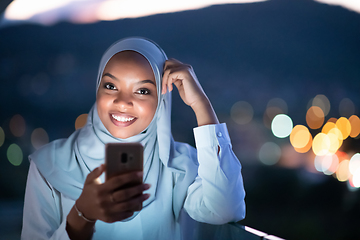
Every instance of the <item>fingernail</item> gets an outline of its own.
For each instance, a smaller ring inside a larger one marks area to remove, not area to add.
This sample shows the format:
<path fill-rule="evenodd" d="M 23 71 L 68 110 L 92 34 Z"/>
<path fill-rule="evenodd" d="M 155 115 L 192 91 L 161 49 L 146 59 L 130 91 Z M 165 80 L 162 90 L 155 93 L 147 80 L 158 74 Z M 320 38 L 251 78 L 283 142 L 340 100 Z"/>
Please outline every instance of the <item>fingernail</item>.
<path fill-rule="evenodd" d="M 152 184 L 145 184 L 144 186 L 144 190 L 146 190 L 150 189 L 151 185 Z"/>

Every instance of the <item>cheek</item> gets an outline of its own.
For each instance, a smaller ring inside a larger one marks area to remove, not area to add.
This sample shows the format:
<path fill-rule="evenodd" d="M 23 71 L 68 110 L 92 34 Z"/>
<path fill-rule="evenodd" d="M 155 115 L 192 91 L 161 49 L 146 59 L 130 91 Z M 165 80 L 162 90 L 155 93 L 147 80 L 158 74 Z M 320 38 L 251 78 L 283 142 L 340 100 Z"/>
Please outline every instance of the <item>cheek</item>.
<path fill-rule="evenodd" d="M 157 105 L 157 101 L 152 100 L 150 101 L 145 101 L 138 105 L 139 107 L 139 112 L 150 121 L 151 121 L 155 113 Z"/>
<path fill-rule="evenodd" d="M 99 114 L 100 115 L 105 112 L 106 112 L 110 105 L 111 105 L 112 101 L 113 100 L 108 97 L 103 95 L 98 95 L 96 101 L 97 106 Z"/>

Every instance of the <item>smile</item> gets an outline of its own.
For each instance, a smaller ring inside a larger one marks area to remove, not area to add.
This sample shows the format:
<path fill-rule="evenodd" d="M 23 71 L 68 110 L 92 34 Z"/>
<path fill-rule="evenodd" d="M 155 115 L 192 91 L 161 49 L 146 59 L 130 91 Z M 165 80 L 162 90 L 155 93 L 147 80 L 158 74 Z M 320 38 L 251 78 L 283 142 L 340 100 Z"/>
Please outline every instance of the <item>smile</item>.
<path fill-rule="evenodd" d="M 120 122 L 129 122 L 135 119 L 134 117 L 125 117 L 117 116 L 113 114 L 112 113 L 111 117 Z"/>

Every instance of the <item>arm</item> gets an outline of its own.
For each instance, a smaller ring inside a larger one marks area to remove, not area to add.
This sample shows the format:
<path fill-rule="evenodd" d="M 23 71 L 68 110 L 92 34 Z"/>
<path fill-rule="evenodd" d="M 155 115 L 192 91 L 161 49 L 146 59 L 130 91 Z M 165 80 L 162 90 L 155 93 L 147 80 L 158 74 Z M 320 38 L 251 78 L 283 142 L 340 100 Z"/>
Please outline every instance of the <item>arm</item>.
<path fill-rule="evenodd" d="M 31 161 L 28 175 L 25 196 L 23 219 L 23 226 L 21 235 L 21 239 L 63 239 L 61 240 L 69 239 L 65 229 L 66 223 L 61 217 L 60 194 L 54 189 L 52 187 L 39 172 L 35 164 Z"/>
<path fill-rule="evenodd" d="M 232 150 L 229 136 L 225 124 L 220 125 L 216 115 L 208 98 L 202 88 L 191 66 L 180 62 L 174 59 L 165 62 L 162 90 L 163 95 L 167 90 L 172 91 L 172 83 L 176 86 L 184 103 L 192 108 L 196 116 L 199 128 L 194 129 L 199 164 L 198 175 L 195 181 L 188 189 L 188 196 L 184 205 L 185 209 L 192 218 L 198 221 L 216 224 L 223 224 L 232 221 L 238 221 L 244 218 L 245 214 L 245 204 L 244 200 L 245 194 L 241 172 L 241 165 Z"/>
<path fill-rule="evenodd" d="M 199 163 L 198 176 L 195 181 L 188 189 L 188 195 L 185 201 L 184 208 L 192 218 L 198 221 L 214 224 L 223 224 L 229 222 L 235 222 L 245 218 L 245 204 L 244 200 L 245 194 L 241 172 L 241 165 L 231 149 L 231 145 L 228 133 L 225 124 L 218 124 L 199 127 L 194 129 L 197 151 L 197 155 Z"/>

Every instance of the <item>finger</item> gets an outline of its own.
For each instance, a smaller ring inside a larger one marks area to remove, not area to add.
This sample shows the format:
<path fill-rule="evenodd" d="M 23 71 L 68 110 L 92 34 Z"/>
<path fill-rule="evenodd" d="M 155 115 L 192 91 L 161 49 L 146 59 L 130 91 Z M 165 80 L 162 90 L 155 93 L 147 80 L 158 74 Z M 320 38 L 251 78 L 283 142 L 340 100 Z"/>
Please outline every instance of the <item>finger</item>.
<path fill-rule="evenodd" d="M 167 71 L 164 71 L 162 82 L 162 94 L 165 94 L 167 90 L 167 87 L 168 77 L 170 73 L 170 70 L 165 70 Z"/>
<path fill-rule="evenodd" d="M 139 211 L 142 209 L 142 203 L 150 197 L 150 194 L 143 194 L 139 196 L 132 199 L 128 201 L 122 202 L 115 205 L 112 209 L 114 213 L 120 212 Z"/>
<path fill-rule="evenodd" d="M 100 166 L 96 168 L 91 172 L 87 175 L 87 177 L 85 181 L 85 185 L 86 184 L 96 181 L 97 182 L 99 181 L 97 180 L 104 171 L 105 169 L 105 167 L 102 163 Z"/>
<path fill-rule="evenodd" d="M 108 223 L 113 223 L 115 222 L 124 220 L 132 216 L 133 216 L 134 212 L 132 211 L 128 211 L 130 212 L 124 212 L 108 215 L 104 216 L 99 220 L 101 220 Z"/>
<path fill-rule="evenodd" d="M 112 192 L 116 190 L 117 189 L 121 188 L 125 185 L 130 183 L 137 182 L 138 182 L 140 186 L 142 181 L 143 172 L 129 172 L 131 173 L 126 173 L 115 176 L 108 180 L 102 185 L 103 191 Z"/>
<path fill-rule="evenodd" d="M 116 203 L 122 202 L 135 197 L 136 196 L 141 195 L 143 192 L 144 191 L 149 189 L 151 185 L 147 184 L 142 184 L 136 186 L 120 190 L 118 190 L 112 193 L 111 197 L 111 201 L 112 200 Z"/>

